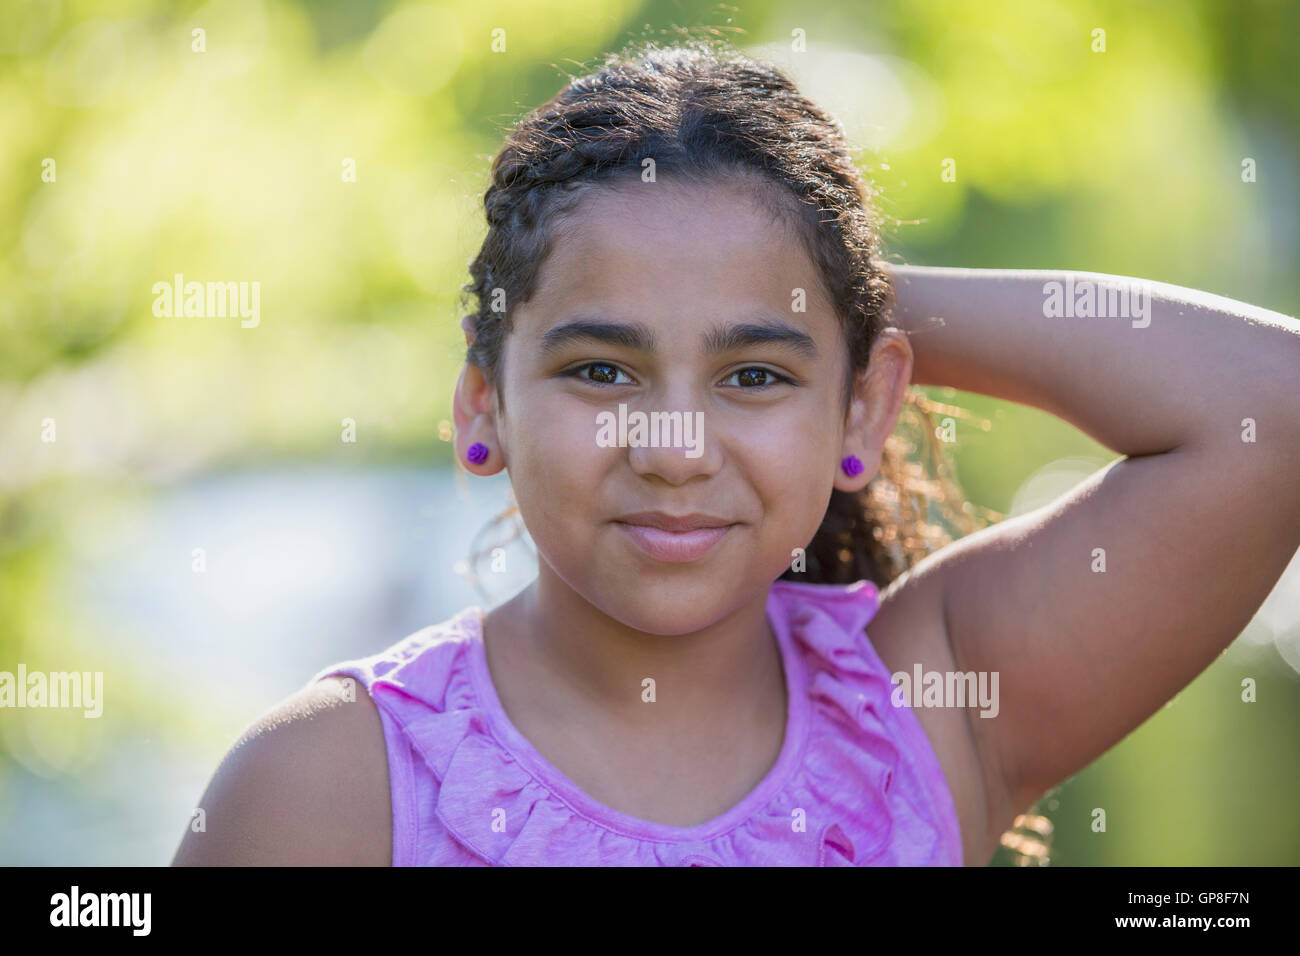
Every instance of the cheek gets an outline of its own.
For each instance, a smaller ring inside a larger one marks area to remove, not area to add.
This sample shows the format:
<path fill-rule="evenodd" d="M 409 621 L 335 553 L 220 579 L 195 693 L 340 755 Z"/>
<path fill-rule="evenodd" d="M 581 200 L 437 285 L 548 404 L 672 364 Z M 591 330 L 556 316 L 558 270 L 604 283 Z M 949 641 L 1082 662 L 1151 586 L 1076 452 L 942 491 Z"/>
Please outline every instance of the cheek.
<path fill-rule="evenodd" d="M 596 445 L 596 410 L 566 402 L 532 399 L 523 395 L 523 413 L 510 421 L 506 436 L 508 460 L 515 496 L 525 520 L 531 527 L 535 520 L 542 527 L 550 522 L 561 528 L 565 519 L 589 514 L 601 504 L 599 493 L 612 460 L 611 450 Z"/>
<path fill-rule="evenodd" d="M 747 427 L 726 435 L 727 453 L 760 499 L 766 526 L 783 539 L 810 537 L 821 523 L 833 486 L 840 438 L 835 432 L 835 423 L 823 414 L 815 414 L 809 409 L 791 408 L 788 414 L 774 415 L 760 427 Z"/>

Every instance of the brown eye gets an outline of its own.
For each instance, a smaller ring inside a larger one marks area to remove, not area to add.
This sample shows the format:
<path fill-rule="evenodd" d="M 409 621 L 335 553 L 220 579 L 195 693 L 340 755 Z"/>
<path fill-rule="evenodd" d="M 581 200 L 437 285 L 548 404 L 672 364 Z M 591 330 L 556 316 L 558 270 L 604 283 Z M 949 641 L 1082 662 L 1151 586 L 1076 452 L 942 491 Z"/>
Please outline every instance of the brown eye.
<path fill-rule="evenodd" d="M 576 378 L 586 383 L 601 386 L 624 384 L 617 381 L 620 374 L 627 375 L 615 365 L 602 362 L 592 362 L 575 368 L 563 374 L 567 377 Z"/>
<path fill-rule="evenodd" d="M 595 363 L 586 367 L 591 370 L 590 380 L 598 382 L 602 384 L 615 384 L 617 380 L 618 370 L 611 365 L 600 363 Z"/>
<path fill-rule="evenodd" d="M 793 384 L 790 379 L 763 367 L 750 367 L 733 372 L 728 378 L 737 378 L 739 386 L 742 390 L 757 391 L 766 389 L 777 383 Z"/>

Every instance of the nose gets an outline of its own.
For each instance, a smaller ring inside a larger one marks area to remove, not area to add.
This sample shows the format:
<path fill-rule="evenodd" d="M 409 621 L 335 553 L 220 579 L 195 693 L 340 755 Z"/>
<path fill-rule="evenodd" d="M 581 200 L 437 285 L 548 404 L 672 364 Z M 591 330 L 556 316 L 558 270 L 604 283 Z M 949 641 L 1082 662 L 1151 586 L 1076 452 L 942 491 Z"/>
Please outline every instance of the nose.
<path fill-rule="evenodd" d="M 688 409 L 672 410 L 627 407 L 628 460 L 633 470 L 643 477 L 656 477 L 673 486 L 681 485 L 702 475 L 707 476 L 717 473 L 723 459 L 720 444 L 710 433 L 705 411 Z"/>

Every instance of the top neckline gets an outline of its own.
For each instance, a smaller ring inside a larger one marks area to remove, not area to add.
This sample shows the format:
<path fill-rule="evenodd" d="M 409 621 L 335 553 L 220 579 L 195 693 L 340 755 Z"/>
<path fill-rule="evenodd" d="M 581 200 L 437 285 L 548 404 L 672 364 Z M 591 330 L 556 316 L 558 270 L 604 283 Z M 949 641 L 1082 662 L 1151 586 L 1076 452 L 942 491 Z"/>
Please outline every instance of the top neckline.
<path fill-rule="evenodd" d="M 487 613 L 479 604 L 471 607 L 470 680 L 496 739 L 536 780 L 578 814 L 599 825 L 639 839 L 682 844 L 713 840 L 744 823 L 781 791 L 800 765 L 807 736 L 810 705 L 805 692 L 806 676 L 802 660 L 793 643 L 784 615 L 774 613 L 774 605 L 780 598 L 780 588 L 806 588 L 810 585 L 776 580 L 769 591 L 764 611 L 777 640 L 785 679 L 787 716 L 782 746 L 775 762 L 761 780 L 740 801 L 717 817 L 687 828 L 636 818 L 597 801 L 542 756 L 508 717 L 498 696 L 487 665 L 482 627 Z"/>

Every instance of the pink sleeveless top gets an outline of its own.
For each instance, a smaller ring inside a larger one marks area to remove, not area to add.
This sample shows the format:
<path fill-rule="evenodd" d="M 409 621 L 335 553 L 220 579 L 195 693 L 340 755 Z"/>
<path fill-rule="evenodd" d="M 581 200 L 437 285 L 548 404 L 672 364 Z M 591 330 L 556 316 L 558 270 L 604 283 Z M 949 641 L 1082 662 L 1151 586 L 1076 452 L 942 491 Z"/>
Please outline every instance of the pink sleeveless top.
<path fill-rule="evenodd" d="M 869 580 L 841 586 L 776 581 L 770 590 L 766 609 L 780 646 L 788 689 L 788 722 L 780 757 L 760 783 L 732 809 L 707 823 L 684 828 L 641 820 L 606 807 L 586 794 L 538 753 L 506 716 L 491 681 L 482 644 L 482 609 L 471 605 L 443 623 L 421 629 L 378 654 L 324 668 L 308 684 L 331 675 L 351 675 L 366 687 L 377 706 L 386 740 L 393 816 L 393 866 L 528 865 L 742 866 L 747 865 L 962 865 L 959 822 L 944 773 L 914 712 L 892 705 L 890 676 L 863 629 L 878 608 L 878 589 Z"/>

